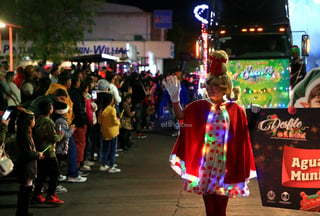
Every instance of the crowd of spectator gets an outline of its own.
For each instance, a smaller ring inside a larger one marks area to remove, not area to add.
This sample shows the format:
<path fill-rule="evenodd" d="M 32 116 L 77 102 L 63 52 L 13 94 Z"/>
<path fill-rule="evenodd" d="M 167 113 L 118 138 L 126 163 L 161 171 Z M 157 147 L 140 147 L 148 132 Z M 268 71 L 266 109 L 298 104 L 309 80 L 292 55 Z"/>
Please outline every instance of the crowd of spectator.
<path fill-rule="evenodd" d="M 95 163 L 100 163 L 100 171 L 112 173 L 122 172 L 117 165 L 115 159 L 119 151 L 128 150 L 132 145 L 133 138 L 143 139 L 147 137 L 142 131 L 152 129 L 156 120 L 163 117 L 172 110 L 170 98 L 162 84 L 165 76 L 159 73 L 152 75 L 148 70 L 140 73 L 130 72 L 123 74 L 117 74 L 103 67 L 96 71 L 91 71 L 87 65 L 80 65 L 64 68 L 54 64 L 50 67 L 45 67 L 41 64 L 35 65 L 19 66 L 13 71 L 8 71 L 8 65 L 3 62 L 0 67 L 0 112 L 8 109 L 12 110 L 8 127 L 7 137 L 14 137 L 17 132 L 17 119 L 19 115 L 19 110 L 26 110 L 35 116 L 35 123 L 32 136 L 34 140 L 36 151 L 43 153 L 44 158 L 38 159 L 38 177 L 35 181 L 35 188 L 31 199 L 32 203 L 46 202 L 58 204 L 64 203 L 55 194 L 55 192 L 68 192 L 60 183 L 64 181 L 80 183 L 87 181 L 87 174 Z M 180 103 L 184 106 L 196 99 L 196 83 L 188 81 L 188 77 L 180 71 L 173 71 L 167 75 L 174 73 L 181 79 L 182 89 L 180 95 Z M 49 200 L 42 197 L 41 193 L 44 189 L 45 178 L 50 176 L 48 191 Z M 172 134 L 176 137 L 178 128 L 173 127 Z M 63 162 L 67 163 L 65 171 L 60 167 Z M 13 160 L 15 157 L 15 151 L 9 151 Z M 17 138 L 16 146 L 22 145 Z"/>

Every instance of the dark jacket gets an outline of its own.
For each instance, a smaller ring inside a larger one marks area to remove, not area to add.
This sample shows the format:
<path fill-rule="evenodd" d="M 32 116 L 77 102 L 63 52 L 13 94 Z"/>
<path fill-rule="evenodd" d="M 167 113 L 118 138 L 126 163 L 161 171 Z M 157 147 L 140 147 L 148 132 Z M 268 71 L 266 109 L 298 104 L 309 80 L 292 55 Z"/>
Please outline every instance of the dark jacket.
<path fill-rule="evenodd" d="M 144 87 L 141 81 L 136 81 L 132 83 L 132 106 L 136 106 L 134 105 L 139 104 L 143 102 L 145 98 L 146 93 L 145 95 Z"/>
<path fill-rule="evenodd" d="M 87 119 L 85 98 L 84 97 L 81 93 L 79 89 L 75 88 L 71 88 L 69 92 L 70 97 L 73 103 L 73 111 L 74 115 L 73 124 L 77 125 L 75 126 L 77 127 L 81 127 L 85 125 L 87 125 Z"/>
<path fill-rule="evenodd" d="M 36 119 L 35 126 L 33 130 L 34 134 L 33 135 L 35 145 L 37 150 L 42 152 L 43 151 L 47 148 L 49 148 L 44 153 L 45 157 L 50 158 L 55 157 L 55 146 L 54 148 L 55 143 L 61 140 L 63 136 L 63 134 L 57 134 L 55 128 L 55 124 L 52 119 L 49 118 L 41 115 L 39 115 Z"/>
<path fill-rule="evenodd" d="M 16 146 L 17 144 L 16 152 L 17 154 L 15 168 L 17 174 L 17 178 L 18 180 L 21 184 L 25 184 L 28 179 L 34 179 L 36 178 L 37 168 L 36 164 L 39 157 L 39 153 L 37 152 L 30 132 L 30 134 L 21 134 L 17 137 L 17 141 Z"/>

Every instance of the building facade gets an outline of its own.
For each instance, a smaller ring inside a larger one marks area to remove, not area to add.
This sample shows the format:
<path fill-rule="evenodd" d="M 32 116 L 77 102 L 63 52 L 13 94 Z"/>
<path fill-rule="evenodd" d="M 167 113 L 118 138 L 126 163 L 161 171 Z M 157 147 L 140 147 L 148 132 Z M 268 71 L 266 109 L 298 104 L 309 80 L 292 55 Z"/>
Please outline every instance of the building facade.
<path fill-rule="evenodd" d="M 97 12 L 94 19 L 95 25 L 93 28 L 91 33 L 84 32 L 84 41 L 78 43 L 79 52 L 78 55 L 107 54 L 113 56 L 118 57 L 119 61 L 126 62 L 135 66 L 138 71 L 149 70 L 153 73 L 159 71 L 163 74 L 163 60 L 166 59 L 174 58 L 174 45 L 172 42 L 164 40 L 165 38 L 166 30 L 154 28 L 153 21 L 153 14 L 145 12 L 137 7 L 125 5 L 109 3 L 105 3 Z M 9 54 L 9 41 L 2 41 L 0 55 L 4 60 Z M 19 54 L 28 53 L 32 44 L 28 43 L 24 49 L 17 49 L 17 44 L 13 43 L 14 51 L 19 50 Z"/>

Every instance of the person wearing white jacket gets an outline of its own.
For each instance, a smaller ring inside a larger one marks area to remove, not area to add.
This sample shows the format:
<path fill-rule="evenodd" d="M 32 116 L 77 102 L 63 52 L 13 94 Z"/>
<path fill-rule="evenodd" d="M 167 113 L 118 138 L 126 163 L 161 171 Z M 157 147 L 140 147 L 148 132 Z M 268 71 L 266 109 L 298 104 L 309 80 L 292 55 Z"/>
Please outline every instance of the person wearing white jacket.
<path fill-rule="evenodd" d="M 108 74 L 106 78 L 106 79 L 109 83 L 109 89 L 110 89 L 109 93 L 110 93 L 114 96 L 115 104 L 118 106 L 121 102 L 121 97 L 119 93 L 119 91 L 116 85 L 115 86 L 115 81 L 116 75 L 114 74 Z"/>
<path fill-rule="evenodd" d="M 6 73 L 6 82 L 10 90 L 11 94 L 9 98 L 8 99 L 8 106 L 16 106 L 20 104 L 21 102 L 20 90 L 16 85 L 14 82 L 14 72 L 10 72 L 12 71 Z"/>

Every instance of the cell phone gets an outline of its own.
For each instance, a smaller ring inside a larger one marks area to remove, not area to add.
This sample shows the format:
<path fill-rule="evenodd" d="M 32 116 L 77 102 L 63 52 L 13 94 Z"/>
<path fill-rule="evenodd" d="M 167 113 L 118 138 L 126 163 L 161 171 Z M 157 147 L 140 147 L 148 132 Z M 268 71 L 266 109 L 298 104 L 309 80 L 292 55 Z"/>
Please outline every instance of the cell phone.
<path fill-rule="evenodd" d="M 97 100 L 97 94 L 96 90 L 93 90 L 91 94 L 92 98 L 92 100 Z"/>
<path fill-rule="evenodd" d="M 6 121 L 6 119 L 7 121 L 9 117 L 12 111 L 13 110 L 6 110 L 3 115 L 2 118 L 2 119 Z"/>

